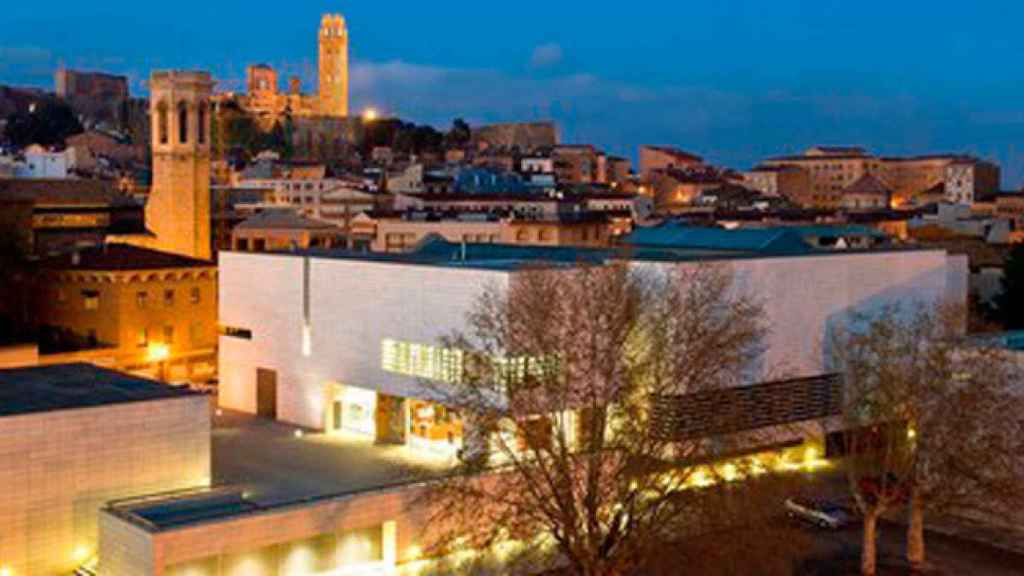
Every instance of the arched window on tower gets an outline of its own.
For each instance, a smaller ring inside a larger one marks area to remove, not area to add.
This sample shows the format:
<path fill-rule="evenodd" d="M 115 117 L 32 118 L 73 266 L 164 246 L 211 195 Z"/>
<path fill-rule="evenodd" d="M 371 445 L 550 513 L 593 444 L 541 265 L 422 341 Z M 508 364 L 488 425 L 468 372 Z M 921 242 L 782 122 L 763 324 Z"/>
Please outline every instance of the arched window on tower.
<path fill-rule="evenodd" d="M 198 107 L 197 118 L 197 140 L 198 144 L 205 144 L 207 139 L 207 118 L 208 112 L 206 103 L 202 102 Z"/>
<path fill-rule="evenodd" d="M 166 103 L 162 102 L 157 106 L 157 120 L 158 140 L 160 144 L 167 144 L 169 136 L 168 112 Z"/>
<path fill-rule="evenodd" d="M 178 104 L 177 110 L 178 132 L 178 141 L 180 144 L 184 144 L 188 142 L 188 110 L 185 101 Z"/>

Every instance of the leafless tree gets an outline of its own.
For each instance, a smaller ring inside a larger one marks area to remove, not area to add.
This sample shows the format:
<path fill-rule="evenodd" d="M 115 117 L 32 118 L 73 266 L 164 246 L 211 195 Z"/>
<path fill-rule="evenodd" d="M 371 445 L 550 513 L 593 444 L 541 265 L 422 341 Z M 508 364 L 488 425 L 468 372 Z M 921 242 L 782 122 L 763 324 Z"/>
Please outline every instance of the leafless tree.
<path fill-rule="evenodd" d="M 865 520 L 862 573 L 875 574 L 875 529 L 877 518 L 890 509 L 909 505 L 907 560 L 918 569 L 925 564 L 925 514 L 977 512 L 998 513 L 1021 502 L 1024 438 L 1022 434 L 1018 367 L 1004 351 L 981 342 L 973 342 L 964 335 L 965 311 L 961 306 L 942 304 L 909 310 L 889 306 L 874 316 L 862 317 L 839 335 L 832 348 L 838 365 L 846 377 L 846 439 L 851 487 Z"/>
<path fill-rule="evenodd" d="M 516 541 L 523 549 L 548 551 L 557 568 L 582 576 L 630 574 L 665 552 L 666 547 L 713 531 L 739 530 L 743 523 L 723 521 L 722 515 L 751 511 L 750 498 L 760 483 L 732 481 L 755 472 L 742 457 L 712 466 L 707 463 L 733 450 L 750 437 L 677 438 L 652 425 L 652 398 L 719 389 L 744 383 L 761 359 L 765 329 L 761 306 L 737 288 L 728 265 L 699 264 L 642 269 L 621 261 L 613 264 L 533 269 L 516 272 L 508 286 L 487 288 L 469 318 L 467 331 L 448 338 L 444 346 L 465 352 L 469 369 L 457 383 L 432 386 L 446 405 L 458 407 L 468 426 L 464 461 L 451 480 L 439 484 L 430 497 L 438 512 L 431 524 L 438 553 L 463 546 L 487 550 L 504 541 Z M 700 562 L 689 566 L 675 565 L 678 572 L 711 573 Z M 743 546 L 741 538 L 718 538 L 720 545 Z"/>

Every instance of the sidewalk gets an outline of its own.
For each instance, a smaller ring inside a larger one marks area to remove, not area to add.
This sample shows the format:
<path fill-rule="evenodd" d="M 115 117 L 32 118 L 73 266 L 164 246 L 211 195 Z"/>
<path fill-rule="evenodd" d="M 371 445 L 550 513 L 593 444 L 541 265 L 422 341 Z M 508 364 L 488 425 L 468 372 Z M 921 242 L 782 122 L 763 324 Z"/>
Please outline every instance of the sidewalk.
<path fill-rule="evenodd" d="M 925 532 L 931 532 L 1000 549 L 1017 554 L 1024 555 L 1024 526 L 1008 527 L 961 517 L 945 516 L 930 518 L 926 516 L 925 521 Z M 900 526 L 905 529 L 907 525 L 906 512 L 901 510 L 898 514 L 892 514 L 886 515 L 886 521 Z"/>

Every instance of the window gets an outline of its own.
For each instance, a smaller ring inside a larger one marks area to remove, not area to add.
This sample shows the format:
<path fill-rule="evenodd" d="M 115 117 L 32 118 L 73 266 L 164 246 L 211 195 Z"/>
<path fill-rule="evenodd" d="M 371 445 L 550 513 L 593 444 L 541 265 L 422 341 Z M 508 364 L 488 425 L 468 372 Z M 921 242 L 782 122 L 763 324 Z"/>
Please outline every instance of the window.
<path fill-rule="evenodd" d="M 63 288 L 59 288 L 57 291 L 57 300 L 59 303 L 63 303 L 67 301 L 67 296 L 66 292 Z"/>
<path fill-rule="evenodd" d="M 168 144 L 169 135 L 168 111 L 165 103 L 160 103 L 158 106 L 157 117 L 159 144 Z"/>
<path fill-rule="evenodd" d="M 253 334 L 251 330 L 242 328 L 226 326 L 221 326 L 219 331 L 221 335 L 228 337 L 246 340 L 252 340 Z"/>
<path fill-rule="evenodd" d="M 87 342 L 90 347 L 95 347 L 98 343 L 97 331 L 94 327 L 87 330 Z"/>
<path fill-rule="evenodd" d="M 174 341 L 174 327 L 169 325 L 163 327 L 163 343 L 168 344 L 172 344 Z"/>
<path fill-rule="evenodd" d="M 190 294 L 190 300 L 191 304 L 196 305 L 201 302 L 201 289 L 198 287 L 192 287 Z"/>
<path fill-rule="evenodd" d="M 175 302 L 175 291 L 172 289 L 168 289 L 164 291 L 164 307 L 173 307 Z"/>
<path fill-rule="evenodd" d="M 458 383 L 462 380 L 463 372 L 463 352 L 458 350 L 384 339 L 381 346 L 382 369 L 387 372 L 451 383 Z"/>
<path fill-rule="evenodd" d="M 98 310 L 100 305 L 99 298 L 99 292 L 94 290 L 84 290 L 82 293 L 84 309 L 92 311 Z"/>
<path fill-rule="evenodd" d="M 184 144 L 188 142 L 188 111 L 187 106 L 184 102 L 180 102 L 177 108 L 178 132 L 178 141 L 180 144 Z"/>
<path fill-rule="evenodd" d="M 148 293 L 145 291 L 139 291 L 136 296 L 137 308 L 141 309 L 145 309 L 147 307 Z"/>
<path fill-rule="evenodd" d="M 138 333 L 137 342 L 137 347 L 142 348 L 146 348 L 149 343 L 149 337 L 147 328 L 141 328 Z"/>

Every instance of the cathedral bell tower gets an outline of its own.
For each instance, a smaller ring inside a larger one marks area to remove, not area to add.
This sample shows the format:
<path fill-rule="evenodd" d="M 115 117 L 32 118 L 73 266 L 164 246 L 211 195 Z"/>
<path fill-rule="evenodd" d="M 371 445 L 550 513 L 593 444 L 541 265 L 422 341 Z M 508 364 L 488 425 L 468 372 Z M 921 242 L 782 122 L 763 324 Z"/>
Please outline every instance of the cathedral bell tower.
<path fill-rule="evenodd" d="M 209 73 L 196 71 L 157 71 L 152 74 L 150 82 L 150 106 L 152 162 L 152 186 L 146 206 L 146 225 L 156 236 L 155 249 L 204 260 L 211 260 L 210 167 L 210 99 L 213 83 Z"/>
<path fill-rule="evenodd" d="M 319 35 L 319 98 L 321 115 L 332 117 L 347 117 L 349 112 L 349 44 L 348 33 L 344 17 L 337 14 L 329 14 L 322 17 Z"/>

